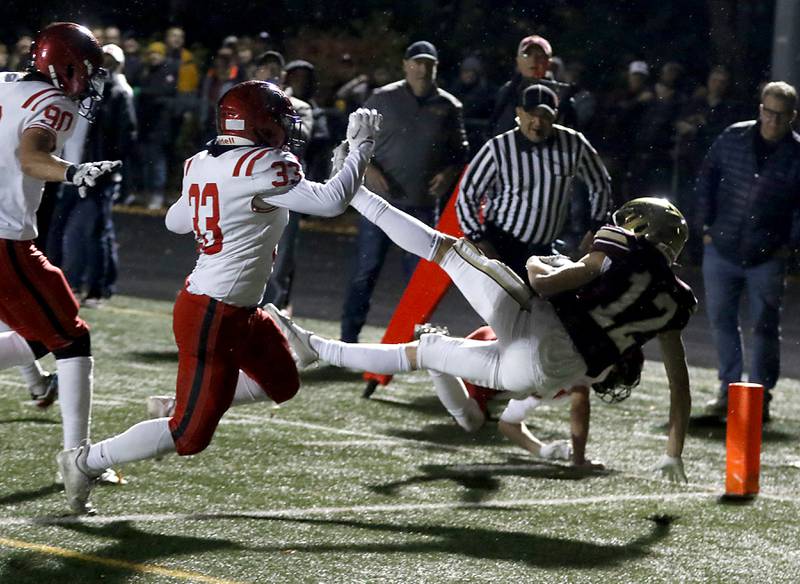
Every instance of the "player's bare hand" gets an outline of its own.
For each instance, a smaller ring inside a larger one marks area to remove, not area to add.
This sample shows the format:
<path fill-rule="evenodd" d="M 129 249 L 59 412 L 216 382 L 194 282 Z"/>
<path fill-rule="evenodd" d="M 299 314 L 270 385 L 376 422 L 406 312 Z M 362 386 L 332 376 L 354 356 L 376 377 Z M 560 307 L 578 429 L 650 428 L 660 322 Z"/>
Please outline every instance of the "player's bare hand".
<path fill-rule="evenodd" d="M 664 454 L 652 469 L 671 482 L 687 483 L 688 481 L 684 469 L 681 457 L 674 457 Z"/>
<path fill-rule="evenodd" d="M 102 176 L 112 173 L 120 169 L 123 164 L 119 159 L 115 161 L 104 161 L 88 162 L 70 166 L 67 170 L 65 176 L 66 182 L 78 187 L 80 196 L 86 197 L 86 187 L 94 187 Z"/>
<path fill-rule="evenodd" d="M 429 182 L 428 187 L 428 194 L 434 197 L 438 198 L 445 194 L 444 192 L 448 185 L 448 173 L 443 171 L 433 176 Z"/>
<path fill-rule="evenodd" d="M 365 183 L 368 188 L 380 194 L 387 194 L 389 191 L 389 184 L 383 173 L 374 165 L 369 165 L 366 170 L 365 175 Z"/>

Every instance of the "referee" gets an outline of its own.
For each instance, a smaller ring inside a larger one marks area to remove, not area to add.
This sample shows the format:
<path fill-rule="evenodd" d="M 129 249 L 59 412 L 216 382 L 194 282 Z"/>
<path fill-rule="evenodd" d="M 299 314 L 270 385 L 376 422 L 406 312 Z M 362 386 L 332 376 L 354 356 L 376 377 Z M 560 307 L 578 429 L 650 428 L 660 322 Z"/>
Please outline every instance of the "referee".
<path fill-rule="evenodd" d="M 548 255 L 553 253 L 553 243 L 563 230 L 568 217 L 573 180 L 577 175 L 589 189 L 592 222 L 599 225 L 607 219 L 610 199 L 610 176 L 596 151 L 580 132 L 553 123 L 558 113 L 558 98 L 552 90 L 539 83 L 525 89 L 516 108 L 518 127 L 494 137 L 484 144 L 472 160 L 461 182 L 457 203 L 458 218 L 466 237 L 475 243 L 488 257 L 501 260 L 527 281 L 526 260 L 532 255 Z"/>

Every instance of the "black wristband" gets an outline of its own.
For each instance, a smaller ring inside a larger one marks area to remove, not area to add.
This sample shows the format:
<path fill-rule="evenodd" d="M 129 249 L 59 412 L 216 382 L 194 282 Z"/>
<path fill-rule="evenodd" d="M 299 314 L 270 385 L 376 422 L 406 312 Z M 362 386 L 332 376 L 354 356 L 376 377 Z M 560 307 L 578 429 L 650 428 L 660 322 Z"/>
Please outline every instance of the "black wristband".
<path fill-rule="evenodd" d="M 65 176 L 66 182 L 71 183 L 72 183 L 75 175 L 78 169 L 77 165 L 72 164 L 68 167 L 66 171 Z"/>

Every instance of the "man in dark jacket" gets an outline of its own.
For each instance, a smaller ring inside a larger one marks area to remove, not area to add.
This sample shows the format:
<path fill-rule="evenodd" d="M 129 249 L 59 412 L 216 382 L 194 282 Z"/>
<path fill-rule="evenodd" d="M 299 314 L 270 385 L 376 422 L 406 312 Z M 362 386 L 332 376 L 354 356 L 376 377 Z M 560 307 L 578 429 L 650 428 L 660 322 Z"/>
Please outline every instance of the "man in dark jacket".
<path fill-rule="evenodd" d="M 139 87 L 137 110 L 140 127 L 140 162 L 142 166 L 143 181 L 147 199 L 147 206 L 151 209 L 161 209 L 165 203 L 164 197 L 167 178 L 167 163 L 174 140 L 171 122 L 177 88 L 178 69 L 176 63 L 166 59 L 166 46 L 160 42 L 153 42 L 147 48 L 147 64 L 142 74 Z"/>
<path fill-rule="evenodd" d="M 117 256 L 115 234 L 112 219 L 112 203 L 119 197 L 122 177 L 118 171 L 85 192 L 85 196 L 80 196 L 76 187 L 63 184 L 48 235 L 48 253 L 55 264 L 61 266 L 70 286 L 76 293 L 85 287 L 85 297 L 81 300 L 83 306 L 95 306 L 112 295 L 117 277 Z M 137 121 L 133 101 L 133 91 L 121 71 L 124 64 L 124 53 L 118 45 L 103 45 L 104 66 L 111 72 L 103 90 L 103 102 L 96 108 L 94 122 L 76 133 L 65 148 L 65 154 L 72 153 L 76 163 L 105 156 L 111 159 L 125 159 L 136 141 Z"/>
<path fill-rule="evenodd" d="M 792 247 L 792 220 L 800 206 L 800 136 L 791 129 L 797 113 L 797 94 L 795 88 L 784 82 L 771 82 L 762 91 L 759 119 L 735 124 L 727 128 L 713 144 L 707 155 L 696 183 L 698 223 L 702 223 L 704 246 L 703 273 L 706 290 L 707 309 L 718 352 L 720 385 L 718 398 L 707 405 L 708 413 L 723 416 L 727 413 L 727 384 L 741 380 L 743 370 L 741 339 L 738 312 L 742 291 L 747 290 L 753 334 L 749 380 L 763 385 L 766 391 L 763 414 L 764 421 L 768 421 L 771 390 L 778 380 L 780 367 L 780 312 L 787 258 Z"/>

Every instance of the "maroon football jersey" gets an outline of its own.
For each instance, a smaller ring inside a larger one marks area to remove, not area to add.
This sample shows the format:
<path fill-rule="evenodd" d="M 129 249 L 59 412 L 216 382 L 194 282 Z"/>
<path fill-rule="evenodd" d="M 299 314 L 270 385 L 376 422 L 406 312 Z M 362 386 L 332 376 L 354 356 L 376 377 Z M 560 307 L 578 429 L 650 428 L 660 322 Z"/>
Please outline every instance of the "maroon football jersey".
<path fill-rule="evenodd" d="M 608 267 L 596 278 L 582 287 L 555 295 L 550 300 L 578 350 L 586 361 L 589 376 L 597 375 L 610 365 L 616 362 L 624 351 L 634 345 L 641 346 L 661 332 L 684 328 L 698 303 L 690 287 L 675 275 L 663 254 L 647 241 L 622 228 L 608 225 L 597 231 L 591 250 L 603 252 L 610 261 Z"/>

